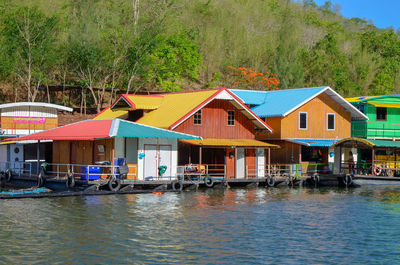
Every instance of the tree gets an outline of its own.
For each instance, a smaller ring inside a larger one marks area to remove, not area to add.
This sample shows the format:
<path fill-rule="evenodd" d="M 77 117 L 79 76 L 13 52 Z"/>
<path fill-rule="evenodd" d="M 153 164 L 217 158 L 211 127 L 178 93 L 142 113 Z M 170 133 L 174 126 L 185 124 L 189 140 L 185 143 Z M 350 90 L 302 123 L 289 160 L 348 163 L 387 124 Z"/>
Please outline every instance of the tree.
<path fill-rule="evenodd" d="M 7 56 L 7 59 L 2 58 L 2 62 L 6 61 L 10 65 L 5 69 L 1 69 L 13 76 L 25 87 L 28 101 L 35 101 L 40 86 L 45 80 L 51 70 L 53 64 L 57 58 L 54 53 L 54 49 L 56 40 L 58 19 L 56 16 L 47 17 L 36 8 L 26 7 L 20 7 L 7 13 L 1 23 L 1 32 L 5 53 L 3 56 Z"/>

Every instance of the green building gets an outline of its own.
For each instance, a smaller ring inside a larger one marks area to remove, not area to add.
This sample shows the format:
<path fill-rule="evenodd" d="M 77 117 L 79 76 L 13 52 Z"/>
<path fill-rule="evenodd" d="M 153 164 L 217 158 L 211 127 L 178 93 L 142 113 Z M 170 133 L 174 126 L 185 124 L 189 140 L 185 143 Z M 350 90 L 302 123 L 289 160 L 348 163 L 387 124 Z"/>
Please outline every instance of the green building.
<path fill-rule="evenodd" d="M 383 139 L 400 140 L 400 95 L 385 95 L 383 96 L 372 96 L 348 98 L 347 100 L 367 116 L 370 120 L 360 121 L 352 121 L 351 126 L 351 136 L 355 137 L 371 139 Z"/>

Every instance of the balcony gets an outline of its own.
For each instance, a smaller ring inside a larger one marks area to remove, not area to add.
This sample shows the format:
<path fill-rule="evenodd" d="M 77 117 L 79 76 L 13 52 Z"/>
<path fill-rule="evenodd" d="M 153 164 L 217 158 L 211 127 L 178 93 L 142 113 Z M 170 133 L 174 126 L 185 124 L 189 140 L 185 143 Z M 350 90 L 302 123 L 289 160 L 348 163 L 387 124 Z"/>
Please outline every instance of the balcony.
<path fill-rule="evenodd" d="M 355 121 L 352 121 L 351 126 L 351 137 L 372 138 L 400 138 L 400 124 L 396 123 L 378 122 Z"/>

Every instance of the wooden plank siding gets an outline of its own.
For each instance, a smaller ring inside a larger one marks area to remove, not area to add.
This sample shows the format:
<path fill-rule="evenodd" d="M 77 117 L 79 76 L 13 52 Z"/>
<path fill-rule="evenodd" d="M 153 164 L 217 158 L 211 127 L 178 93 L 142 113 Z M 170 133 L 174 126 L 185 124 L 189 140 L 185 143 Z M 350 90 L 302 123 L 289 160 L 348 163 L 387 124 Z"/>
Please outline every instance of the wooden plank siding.
<path fill-rule="evenodd" d="M 257 134 L 257 139 L 276 139 L 299 138 L 328 139 L 333 139 L 337 138 L 340 139 L 350 137 L 351 131 L 351 114 L 327 95 L 323 93 L 300 107 L 285 117 L 266 118 L 266 122 L 273 128 L 274 132 L 273 134 Z M 299 129 L 299 112 L 307 112 L 308 119 L 307 130 Z M 327 113 L 335 113 L 335 130 L 327 130 Z"/>
<path fill-rule="evenodd" d="M 202 124 L 194 124 L 194 120 L 192 116 L 179 125 L 174 131 L 200 136 L 204 138 L 217 138 L 240 139 L 255 139 L 254 130 L 254 123 L 250 120 L 236 108 L 233 104 L 226 100 L 220 100 L 216 99 L 211 102 L 202 109 Z M 235 125 L 228 125 L 228 116 L 227 111 L 234 110 L 235 112 Z"/>

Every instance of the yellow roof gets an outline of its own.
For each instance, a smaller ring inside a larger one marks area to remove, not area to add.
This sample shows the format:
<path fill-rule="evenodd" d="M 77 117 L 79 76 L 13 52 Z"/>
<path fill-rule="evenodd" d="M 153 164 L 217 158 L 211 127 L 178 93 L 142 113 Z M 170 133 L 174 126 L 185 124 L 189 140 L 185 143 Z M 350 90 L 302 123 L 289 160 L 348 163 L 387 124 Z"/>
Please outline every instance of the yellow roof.
<path fill-rule="evenodd" d="M 207 139 L 197 140 L 182 140 L 180 141 L 195 145 L 206 146 L 215 146 L 234 147 L 257 147 L 274 148 L 278 148 L 279 146 L 256 140 L 252 139 L 223 139 L 209 138 L 205 138 Z"/>
<path fill-rule="evenodd" d="M 2 141 L 4 142 L 0 142 L 0 145 L 4 145 L 17 143 L 19 141 Z"/>
<path fill-rule="evenodd" d="M 371 102 L 367 102 L 370 104 L 375 106 L 376 107 L 383 107 L 396 108 L 400 108 L 400 104 L 390 103 L 385 103 Z"/>
<path fill-rule="evenodd" d="M 352 103 L 362 101 L 367 99 L 371 99 L 377 97 L 381 97 L 379 96 L 357 96 L 359 97 L 345 98 L 348 102 Z"/>
<path fill-rule="evenodd" d="M 152 126 L 160 128 L 169 129 L 169 127 L 185 116 L 213 95 L 219 91 L 217 88 L 212 90 L 208 90 L 192 92 L 175 93 L 167 94 L 163 94 L 163 99 L 161 103 L 157 109 L 150 112 L 146 114 L 140 119 L 136 122 L 143 124 Z"/>
<path fill-rule="evenodd" d="M 116 110 L 114 111 L 109 107 L 107 108 L 101 112 L 96 116 L 92 119 L 112 119 L 116 118 L 125 119 L 128 117 L 128 111 L 126 110 Z"/>
<path fill-rule="evenodd" d="M 131 109 L 135 109 L 152 110 L 157 109 L 160 105 L 163 99 L 163 96 L 149 95 L 124 95 L 124 98 L 128 100 L 130 104 L 133 108 Z"/>

